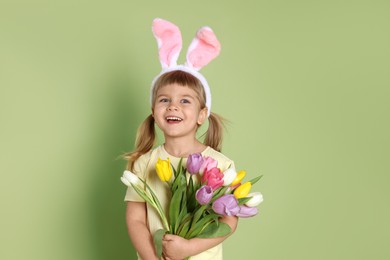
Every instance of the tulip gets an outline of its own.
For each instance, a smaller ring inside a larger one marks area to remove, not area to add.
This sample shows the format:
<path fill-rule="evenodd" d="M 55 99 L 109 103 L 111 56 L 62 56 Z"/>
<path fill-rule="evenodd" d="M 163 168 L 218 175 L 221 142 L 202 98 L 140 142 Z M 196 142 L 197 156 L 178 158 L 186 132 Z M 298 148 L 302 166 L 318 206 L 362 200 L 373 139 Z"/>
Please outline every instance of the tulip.
<path fill-rule="evenodd" d="M 244 204 L 249 207 L 254 207 L 258 206 L 262 201 L 263 203 L 263 197 L 261 193 L 259 192 L 254 192 L 249 194 L 248 193 L 247 197 L 252 197 L 252 198 Z"/>
<path fill-rule="evenodd" d="M 227 169 L 223 174 L 224 174 L 223 181 L 224 181 L 223 186 L 228 186 L 232 183 L 235 178 L 236 178 L 237 174 L 235 170 L 231 168 Z"/>
<path fill-rule="evenodd" d="M 127 171 L 124 171 L 123 176 L 120 178 L 123 183 L 128 186 L 132 186 L 133 188 L 139 196 L 143 199 L 152 207 L 156 210 L 160 217 L 162 222 L 165 229 L 169 231 L 170 229 L 167 219 L 162 206 L 156 195 L 147 183 L 143 183 L 140 178 L 133 173 L 129 171 L 125 170 Z M 150 190 L 147 193 L 143 186 L 146 186 L 147 190 Z"/>
<path fill-rule="evenodd" d="M 240 207 L 236 198 L 231 194 L 227 194 L 229 195 L 224 195 L 215 200 L 212 206 L 212 209 L 218 214 L 226 216 L 234 216 L 238 214 L 240 210 Z"/>
<path fill-rule="evenodd" d="M 208 204 L 210 201 L 213 195 L 212 187 L 205 185 L 196 191 L 196 198 L 199 203 L 199 204 L 204 205 Z"/>
<path fill-rule="evenodd" d="M 233 193 L 236 198 L 238 199 L 243 198 L 247 196 L 252 186 L 250 182 L 247 182 L 240 185 L 240 186 L 235 189 Z"/>
<path fill-rule="evenodd" d="M 215 190 L 222 186 L 224 182 L 223 179 L 223 173 L 221 173 L 219 168 L 212 168 L 211 170 L 205 171 L 202 177 L 202 182 L 203 184 L 207 184 L 209 186 L 214 190 Z"/>
<path fill-rule="evenodd" d="M 203 163 L 203 158 L 201 154 L 199 153 L 194 153 L 196 154 L 192 154 L 188 157 L 186 166 L 187 170 L 190 174 L 194 174 L 198 173 Z"/>
<path fill-rule="evenodd" d="M 235 215 L 238 217 L 246 218 L 254 216 L 258 213 L 258 209 L 255 207 L 253 207 L 241 206 L 238 213 Z"/>
<path fill-rule="evenodd" d="M 170 180 L 172 176 L 173 175 L 172 170 L 170 163 L 170 159 L 169 158 L 166 160 L 161 160 L 159 157 L 158 160 L 156 164 L 156 171 L 161 181 L 166 182 Z"/>
<path fill-rule="evenodd" d="M 139 185 L 141 182 L 139 178 L 133 173 L 127 170 L 125 170 L 122 177 L 121 176 L 121 180 L 125 185 L 130 186 L 131 186 L 131 184 L 135 185 Z"/>
<path fill-rule="evenodd" d="M 231 186 L 233 186 L 239 184 L 245 176 L 246 175 L 246 171 L 242 170 L 238 172 L 236 177 L 231 184 Z"/>
<path fill-rule="evenodd" d="M 212 158 L 210 157 L 205 157 L 204 159 L 203 157 L 203 162 L 199 170 L 199 172 L 201 175 L 205 172 L 213 168 L 216 168 L 218 164 L 218 162 Z"/>

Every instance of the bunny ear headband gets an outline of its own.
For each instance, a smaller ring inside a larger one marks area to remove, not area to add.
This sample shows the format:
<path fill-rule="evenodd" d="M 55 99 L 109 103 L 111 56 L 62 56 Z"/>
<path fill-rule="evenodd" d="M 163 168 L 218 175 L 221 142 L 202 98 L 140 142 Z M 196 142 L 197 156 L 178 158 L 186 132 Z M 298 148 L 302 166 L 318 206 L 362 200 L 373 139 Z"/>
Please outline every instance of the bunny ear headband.
<path fill-rule="evenodd" d="M 182 47 L 182 39 L 180 30 L 177 26 L 170 22 L 162 19 L 157 18 L 153 20 L 152 30 L 158 44 L 159 54 L 159 58 L 162 66 L 162 70 L 152 82 L 151 97 L 152 98 L 153 89 L 156 81 L 159 77 L 165 73 L 177 70 L 183 71 L 188 73 L 199 79 L 203 86 L 206 97 L 206 106 L 208 109 L 208 116 L 210 115 L 211 109 L 211 92 L 206 79 L 198 71 L 219 55 L 220 49 L 220 43 L 211 28 L 207 27 L 203 27 L 198 30 L 195 37 L 187 50 L 186 61 L 184 65 L 177 65 L 177 60 Z"/>

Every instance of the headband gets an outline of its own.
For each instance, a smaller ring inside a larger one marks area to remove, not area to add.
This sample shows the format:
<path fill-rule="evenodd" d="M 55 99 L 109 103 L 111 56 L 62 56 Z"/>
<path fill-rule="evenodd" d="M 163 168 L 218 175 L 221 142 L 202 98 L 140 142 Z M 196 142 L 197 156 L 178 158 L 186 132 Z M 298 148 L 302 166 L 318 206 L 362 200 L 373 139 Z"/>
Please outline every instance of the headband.
<path fill-rule="evenodd" d="M 208 117 L 211 112 L 211 92 L 208 83 L 204 76 L 200 73 L 198 71 L 219 55 L 220 49 L 220 44 L 216 36 L 210 27 L 203 27 L 198 30 L 187 51 L 185 64 L 181 65 L 177 65 L 177 61 L 182 47 L 182 39 L 180 30 L 177 26 L 170 22 L 162 19 L 157 18 L 153 20 L 152 31 L 157 41 L 159 53 L 159 59 L 162 67 L 162 71 L 154 79 L 152 83 L 150 98 L 152 102 L 153 91 L 156 80 L 165 73 L 178 70 L 186 72 L 199 79 L 204 89 L 206 97 L 206 106 L 208 109 Z"/>

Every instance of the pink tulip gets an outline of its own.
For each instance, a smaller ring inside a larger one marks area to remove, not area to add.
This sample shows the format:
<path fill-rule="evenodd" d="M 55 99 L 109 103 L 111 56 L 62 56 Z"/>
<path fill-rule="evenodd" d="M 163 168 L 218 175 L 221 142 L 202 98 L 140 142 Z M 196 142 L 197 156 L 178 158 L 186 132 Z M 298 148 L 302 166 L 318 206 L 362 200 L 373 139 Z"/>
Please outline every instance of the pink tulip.
<path fill-rule="evenodd" d="M 199 204 L 204 205 L 209 203 L 213 195 L 212 187 L 205 185 L 196 191 L 196 198 L 199 203 Z"/>
<path fill-rule="evenodd" d="M 256 207 L 240 206 L 240 208 L 238 214 L 235 216 L 239 217 L 246 218 L 254 216 L 258 213 L 258 209 Z"/>
<path fill-rule="evenodd" d="M 212 168 L 211 170 L 205 171 L 202 177 L 202 182 L 203 184 L 207 184 L 209 186 L 214 190 L 215 190 L 222 186 L 224 182 L 223 179 L 224 176 L 218 168 Z"/>
<path fill-rule="evenodd" d="M 199 172 L 201 175 L 205 172 L 213 168 L 216 168 L 218 164 L 218 162 L 217 161 L 210 157 L 204 157 L 203 160 L 203 162 L 199 170 Z"/>
<path fill-rule="evenodd" d="M 227 194 L 229 195 L 224 195 L 215 200 L 212 206 L 213 210 L 218 214 L 226 216 L 234 216 L 238 214 L 240 210 L 240 207 L 236 198 L 231 194 Z"/>

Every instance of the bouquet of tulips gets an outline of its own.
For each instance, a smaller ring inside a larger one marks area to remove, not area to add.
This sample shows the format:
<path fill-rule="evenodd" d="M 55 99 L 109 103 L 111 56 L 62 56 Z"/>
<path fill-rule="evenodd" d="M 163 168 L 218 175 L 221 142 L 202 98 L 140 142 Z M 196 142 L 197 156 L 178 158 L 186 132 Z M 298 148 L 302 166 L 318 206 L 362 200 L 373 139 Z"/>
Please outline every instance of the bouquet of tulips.
<path fill-rule="evenodd" d="M 165 233 L 175 234 L 187 239 L 196 238 L 209 238 L 229 235 L 231 231 L 230 226 L 218 220 L 222 216 L 252 217 L 258 213 L 258 206 L 263 200 L 262 194 L 258 192 L 250 193 L 251 187 L 263 176 L 259 176 L 247 182 L 242 182 L 246 174 L 245 170 L 237 172 L 231 167 L 222 172 L 217 166 L 218 162 L 210 157 L 204 157 L 200 154 L 191 154 L 188 158 L 185 168 L 181 159 L 176 169 L 171 165 L 169 158 L 165 160 L 158 159 L 156 166 L 156 171 L 161 181 L 167 183 L 172 195 L 169 207 L 169 212 L 164 212 L 163 208 L 156 195 L 146 182 L 129 171 L 125 171 L 121 178 L 122 182 L 128 186 L 132 186 L 139 195 L 148 203 L 156 209 L 162 221 L 164 228 L 155 232 L 154 237 L 154 241 L 158 255 L 161 257 L 162 253 L 162 238 Z"/>

